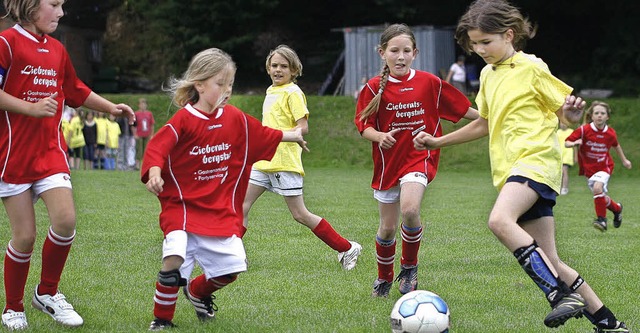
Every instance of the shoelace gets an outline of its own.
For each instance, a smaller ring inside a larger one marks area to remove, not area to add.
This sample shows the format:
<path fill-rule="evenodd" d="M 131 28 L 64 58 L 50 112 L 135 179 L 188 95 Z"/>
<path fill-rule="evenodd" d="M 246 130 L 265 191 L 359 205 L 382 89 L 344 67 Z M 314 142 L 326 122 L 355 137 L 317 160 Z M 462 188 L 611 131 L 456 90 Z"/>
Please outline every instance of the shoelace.
<path fill-rule="evenodd" d="M 66 301 L 66 297 L 62 294 L 61 293 L 57 293 L 57 294 L 51 297 L 52 302 L 54 303 L 62 309 L 73 309 L 73 306 L 69 303 Z"/>

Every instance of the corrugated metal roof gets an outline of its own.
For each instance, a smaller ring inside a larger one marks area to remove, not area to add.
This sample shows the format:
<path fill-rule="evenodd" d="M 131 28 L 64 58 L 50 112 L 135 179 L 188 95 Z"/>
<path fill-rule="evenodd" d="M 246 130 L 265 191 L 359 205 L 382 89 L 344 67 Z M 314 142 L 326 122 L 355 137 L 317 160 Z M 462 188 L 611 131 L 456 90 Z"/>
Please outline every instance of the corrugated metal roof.
<path fill-rule="evenodd" d="M 378 26 L 348 27 L 341 29 L 343 33 L 345 46 L 345 57 L 344 76 L 340 94 L 345 95 L 352 95 L 359 88 L 364 77 L 368 78 L 378 75 L 382 67 L 382 61 L 377 51 L 380 35 L 387 26 Z M 416 26 L 410 27 L 414 34 L 419 52 L 417 57 L 412 64 L 412 68 L 427 71 L 439 76 L 441 70 L 446 72 L 455 59 L 455 50 L 454 27 Z"/>

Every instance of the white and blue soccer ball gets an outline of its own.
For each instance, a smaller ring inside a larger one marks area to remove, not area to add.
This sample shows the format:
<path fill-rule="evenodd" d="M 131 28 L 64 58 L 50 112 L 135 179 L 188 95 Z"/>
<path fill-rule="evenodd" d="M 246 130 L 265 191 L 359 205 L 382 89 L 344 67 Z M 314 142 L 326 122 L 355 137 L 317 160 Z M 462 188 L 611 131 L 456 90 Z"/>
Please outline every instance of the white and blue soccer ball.
<path fill-rule="evenodd" d="M 450 313 L 449 308 L 445 301 L 438 295 L 432 292 L 424 290 L 415 290 L 404 295 L 397 300 L 391 312 L 390 318 L 392 331 L 395 333 L 448 333 L 450 325 Z"/>

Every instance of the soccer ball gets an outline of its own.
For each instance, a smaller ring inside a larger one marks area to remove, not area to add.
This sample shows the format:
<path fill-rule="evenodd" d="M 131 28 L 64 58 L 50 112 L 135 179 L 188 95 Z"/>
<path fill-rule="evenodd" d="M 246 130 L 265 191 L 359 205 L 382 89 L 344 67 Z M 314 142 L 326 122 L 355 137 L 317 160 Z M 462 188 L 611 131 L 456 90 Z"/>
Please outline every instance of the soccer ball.
<path fill-rule="evenodd" d="M 395 333 L 445 333 L 449 332 L 450 314 L 449 307 L 443 299 L 438 295 L 432 292 L 424 290 L 415 290 L 404 295 L 397 300 L 391 312 L 390 318 L 392 331 Z"/>

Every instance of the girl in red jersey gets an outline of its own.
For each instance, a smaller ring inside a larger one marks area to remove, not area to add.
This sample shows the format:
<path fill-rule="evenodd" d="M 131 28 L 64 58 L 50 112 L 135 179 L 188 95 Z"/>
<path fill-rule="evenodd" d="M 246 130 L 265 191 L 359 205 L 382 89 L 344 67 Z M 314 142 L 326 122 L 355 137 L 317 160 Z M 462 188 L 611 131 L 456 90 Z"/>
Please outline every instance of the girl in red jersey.
<path fill-rule="evenodd" d="M 615 130 L 607 124 L 611 113 L 610 107 L 606 102 L 594 101 L 584 116 L 592 121 L 580 127 L 573 131 L 565 141 L 565 147 L 579 146 L 578 152 L 579 174 L 587 176 L 588 186 L 592 190 L 596 216 L 592 226 L 603 232 L 607 230 L 607 209 L 614 213 L 614 227 L 619 228 L 622 222 L 622 204 L 616 202 L 608 196 L 607 186 L 614 166 L 614 162 L 609 153 L 610 148 L 614 148 L 625 168 L 630 169 L 632 165 L 625 155 L 618 141 Z"/>
<path fill-rule="evenodd" d="M 376 249 L 378 268 L 378 277 L 374 283 L 372 297 L 387 297 L 394 278 L 395 238 L 400 215 L 402 219 L 402 246 L 401 271 L 397 279 L 400 292 L 404 294 L 417 288 L 418 253 L 423 231 L 420 219 L 420 205 L 427 186 L 436 176 L 440 150 L 420 151 L 415 149 L 412 140 L 415 135 L 423 131 L 435 136 L 440 136 L 442 131 L 440 123 L 442 119 L 457 123 L 461 118 L 476 119 L 478 114 L 464 94 L 436 76 L 426 72 L 412 69 L 411 65 L 418 52 L 414 35 L 408 26 L 401 24 L 393 24 L 384 30 L 381 36 L 378 52 L 383 62 L 382 74 L 369 80 L 360 93 L 357 104 L 355 123 L 362 136 L 371 141 L 374 166 L 372 185 L 374 197 L 379 203 L 380 222 L 376 237 Z"/>
<path fill-rule="evenodd" d="M 2 324 L 11 330 L 28 328 L 23 302 L 25 287 L 36 236 L 36 226 L 34 204 L 38 198 L 42 198 L 47 208 L 51 225 L 42 250 L 42 267 L 40 281 L 33 294 L 32 303 L 34 307 L 50 315 L 55 321 L 67 326 L 79 326 L 83 324 L 83 320 L 58 290 L 59 281 L 75 236 L 76 221 L 69 167 L 66 157 L 67 148 L 61 128 L 61 118 L 64 103 L 74 108 L 83 105 L 94 110 L 129 117 L 129 121 L 134 122 L 133 110 L 125 104 L 115 104 L 94 93 L 77 77 L 68 54 L 63 45 L 49 35 L 56 30 L 59 20 L 63 15 L 63 0 L 5 0 L 4 5 L 8 16 L 18 24 L 0 33 L 0 125 L 0 193 L 11 227 L 11 239 L 7 247 L 4 262 L 4 278 L 6 302 L 2 315 Z"/>
<path fill-rule="evenodd" d="M 241 239 L 246 230 L 243 224 L 243 203 L 246 193 L 252 164 L 257 161 L 271 159 L 281 141 L 296 142 L 306 149 L 301 130 L 282 131 L 263 126 L 258 120 L 227 104 L 232 92 L 236 66 L 230 56 L 219 49 L 211 48 L 198 53 L 192 60 L 184 76 L 171 82 L 174 103 L 181 108 L 150 140 L 142 160 L 141 178 L 148 190 L 158 196 L 161 205 L 160 226 L 164 234 L 162 268 L 158 275 L 154 300 L 154 318 L 149 330 L 160 330 L 175 326 L 172 322 L 180 286 L 195 309 L 198 317 L 202 321 L 214 318 L 217 308 L 213 301 L 213 292 L 235 281 L 239 273 L 247 270 L 245 250 Z M 197 260 L 204 273 L 188 281 Z"/>

